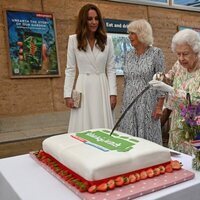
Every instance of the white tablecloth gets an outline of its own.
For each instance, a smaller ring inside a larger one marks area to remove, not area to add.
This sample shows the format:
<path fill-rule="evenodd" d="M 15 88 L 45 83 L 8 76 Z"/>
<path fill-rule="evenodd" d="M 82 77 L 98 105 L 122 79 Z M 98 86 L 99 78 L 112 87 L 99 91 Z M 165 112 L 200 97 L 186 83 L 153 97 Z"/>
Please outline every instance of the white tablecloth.
<path fill-rule="evenodd" d="M 39 165 L 27 154 L 23 155 L 9 158 L 0 159 L 0 200 L 79 200 L 81 199 L 68 189 L 68 188 Z M 161 190 L 141 197 L 137 198 L 137 200 L 195 200 L 200 200 L 200 172 L 193 171 L 195 172 L 195 178 L 189 181 L 184 182 Z M 185 169 L 192 171 L 191 166 L 191 157 L 183 154 L 172 158 L 182 162 Z"/>

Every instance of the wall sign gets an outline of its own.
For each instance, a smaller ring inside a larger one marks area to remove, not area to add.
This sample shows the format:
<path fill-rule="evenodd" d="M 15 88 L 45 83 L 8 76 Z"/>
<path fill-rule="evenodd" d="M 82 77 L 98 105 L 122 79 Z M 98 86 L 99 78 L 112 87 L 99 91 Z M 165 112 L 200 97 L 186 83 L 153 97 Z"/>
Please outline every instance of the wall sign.
<path fill-rule="evenodd" d="M 108 19 L 104 19 L 105 24 L 107 31 L 107 32 L 112 33 L 127 33 L 127 27 L 130 22 L 131 21 L 123 20 Z"/>

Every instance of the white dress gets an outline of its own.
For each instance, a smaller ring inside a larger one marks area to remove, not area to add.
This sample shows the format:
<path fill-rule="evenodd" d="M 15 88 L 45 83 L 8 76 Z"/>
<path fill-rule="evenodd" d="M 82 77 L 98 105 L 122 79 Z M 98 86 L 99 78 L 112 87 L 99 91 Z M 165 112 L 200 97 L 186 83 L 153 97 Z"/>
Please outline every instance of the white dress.
<path fill-rule="evenodd" d="M 117 95 L 116 79 L 116 75 L 114 61 L 114 51 L 112 41 L 112 39 L 108 37 L 107 40 L 107 44 L 103 52 L 99 48 L 95 46 L 92 51 L 88 43 L 86 51 L 81 50 L 81 51 L 77 49 L 77 42 L 76 35 L 69 36 L 67 56 L 67 64 L 65 72 L 64 98 L 71 97 L 71 92 L 72 92 L 76 74 L 76 69 L 78 69 L 78 75 L 75 87 L 76 90 L 82 92 L 81 107 L 76 109 L 71 109 L 68 132 L 74 132 L 96 128 L 113 128 L 113 119 L 112 112 L 110 104 L 110 95 Z"/>

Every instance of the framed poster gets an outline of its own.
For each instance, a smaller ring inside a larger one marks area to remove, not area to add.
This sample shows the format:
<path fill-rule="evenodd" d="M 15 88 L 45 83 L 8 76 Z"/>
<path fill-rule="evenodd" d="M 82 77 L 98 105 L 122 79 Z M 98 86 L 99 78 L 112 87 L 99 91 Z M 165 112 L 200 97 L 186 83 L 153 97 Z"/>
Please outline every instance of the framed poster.
<path fill-rule="evenodd" d="M 123 71 L 125 63 L 126 62 L 125 57 L 126 53 L 132 49 L 132 47 L 129 40 L 128 35 L 129 34 L 113 33 L 108 33 L 112 38 L 114 49 L 115 57 L 116 75 L 124 75 L 124 71 Z"/>
<path fill-rule="evenodd" d="M 5 10 L 5 20 L 7 36 L 8 49 L 10 74 L 11 78 L 26 78 L 49 77 L 56 77 L 60 76 L 60 71 L 58 57 L 57 44 L 56 39 L 55 22 L 54 17 L 52 13 L 33 12 L 27 11 L 23 11 Z"/>
<path fill-rule="evenodd" d="M 123 68 L 124 70 L 125 60 L 125 56 L 126 54 L 132 47 L 129 40 L 127 32 L 127 27 L 130 22 L 131 21 L 125 20 L 107 19 L 108 18 L 104 19 L 105 24 L 108 35 L 110 35 L 112 39 L 114 48 L 115 57 L 116 75 L 124 75 Z"/>

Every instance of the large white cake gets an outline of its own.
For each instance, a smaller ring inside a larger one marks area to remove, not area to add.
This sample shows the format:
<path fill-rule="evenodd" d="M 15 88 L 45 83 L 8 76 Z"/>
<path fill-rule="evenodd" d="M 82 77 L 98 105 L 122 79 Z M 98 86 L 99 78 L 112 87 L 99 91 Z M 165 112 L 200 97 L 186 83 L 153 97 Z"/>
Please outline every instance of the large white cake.
<path fill-rule="evenodd" d="M 135 137 L 116 131 L 110 136 L 111 130 L 105 129 L 97 129 L 93 130 L 89 130 L 76 133 L 71 133 L 55 136 L 48 138 L 43 141 L 43 150 L 65 166 L 70 169 L 74 172 L 88 181 L 96 181 L 125 174 L 142 169 L 146 169 L 150 167 L 168 163 L 171 159 L 169 150 L 159 145 L 141 138 Z"/>

